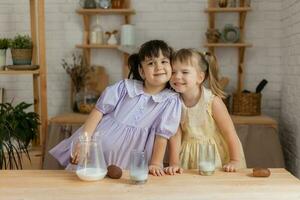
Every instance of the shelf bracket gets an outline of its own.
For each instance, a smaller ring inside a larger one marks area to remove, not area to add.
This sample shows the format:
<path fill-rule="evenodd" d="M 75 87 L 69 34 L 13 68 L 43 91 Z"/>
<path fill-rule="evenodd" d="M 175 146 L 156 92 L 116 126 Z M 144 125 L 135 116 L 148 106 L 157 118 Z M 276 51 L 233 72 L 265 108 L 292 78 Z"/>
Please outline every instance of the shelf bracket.
<path fill-rule="evenodd" d="M 215 13 L 210 13 L 208 14 L 209 22 L 209 27 L 210 29 L 214 29 L 215 27 Z"/>

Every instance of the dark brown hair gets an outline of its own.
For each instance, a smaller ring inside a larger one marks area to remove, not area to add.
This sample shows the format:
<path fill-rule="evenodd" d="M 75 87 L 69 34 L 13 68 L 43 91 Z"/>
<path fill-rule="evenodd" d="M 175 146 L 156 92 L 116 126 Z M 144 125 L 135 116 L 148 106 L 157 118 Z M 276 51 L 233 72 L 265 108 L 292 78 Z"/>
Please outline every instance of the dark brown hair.
<path fill-rule="evenodd" d="M 160 51 L 165 57 L 170 59 L 171 62 L 171 60 L 173 52 L 172 48 L 165 42 L 161 40 L 152 40 L 143 44 L 140 48 L 139 52 L 135 54 L 130 55 L 128 59 L 128 65 L 130 70 L 129 73 L 128 78 L 130 78 L 138 80 L 143 81 L 143 80 L 139 73 L 139 67 L 141 67 L 141 62 L 145 60 L 146 58 L 159 57 L 159 55 Z"/>

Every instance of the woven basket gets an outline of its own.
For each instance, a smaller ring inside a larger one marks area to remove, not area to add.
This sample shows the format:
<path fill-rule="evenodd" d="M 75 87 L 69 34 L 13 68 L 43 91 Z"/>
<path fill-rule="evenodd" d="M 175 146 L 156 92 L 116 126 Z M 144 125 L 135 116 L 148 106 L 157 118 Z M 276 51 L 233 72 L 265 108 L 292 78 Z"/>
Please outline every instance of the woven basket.
<path fill-rule="evenodd" d="M 233 93 L 232 110 L 232 114 L 237 115 L 251 116 L 260 115 L 261 113 L 261 93 L 235 93 L 234 95 Z"/>
<path fill-rule="evenodd" d="M 229 94 L 226 98 L 222 99 L 224 104 L 225 104 L 226 107 L 229 113 L 231 113 L 231 109 L 230 105 L 232 105 L 230 103 L 231 97 Z"/>
<path fill-rule="evenodd" d="M 11 49 L 12 58 L 14 66 L 15 65 L 31 65 L 32 55 L 32 49 Z"/>

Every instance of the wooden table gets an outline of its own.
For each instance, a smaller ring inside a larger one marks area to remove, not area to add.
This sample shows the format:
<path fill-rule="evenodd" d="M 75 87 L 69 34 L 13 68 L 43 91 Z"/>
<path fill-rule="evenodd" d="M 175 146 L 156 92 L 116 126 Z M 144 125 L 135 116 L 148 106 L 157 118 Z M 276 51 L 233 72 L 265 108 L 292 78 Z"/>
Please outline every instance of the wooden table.
<path fill-rule="evenodd" d="M 131 185 L 128 174 L 126 171 L 120 180 L 115 180 L 107 178 L 97 182 L 86 182 L 80 181 L 74 173 L 62 170 L 51 171 L 47 170 L 0 171 L 0 200 L 50 200 L 54 199 L 67 200 L 106 200 L 110 199 L 117 200 L 140 200 L 151 199 L 186 200 L 195 199 L 216 200 L 223 199 L 234 200 L 247 199 L 252 200 L 265 199 L 272 199 L 289 200 L 300 199 L 300 181 L 294 177 L 284 169 L 271 169 L 272 175 L 268 178 L 259 178 L 251 177 L 251 169 L 246 169 L 236 173 L 227 173 L 218 171 L 212 176 L 204 176 L 198 175 L 197 171 L 188 171 L 181 175 L 173 176 L 157 177 L 149 176 L 148 182 L 143 185 Z"/>

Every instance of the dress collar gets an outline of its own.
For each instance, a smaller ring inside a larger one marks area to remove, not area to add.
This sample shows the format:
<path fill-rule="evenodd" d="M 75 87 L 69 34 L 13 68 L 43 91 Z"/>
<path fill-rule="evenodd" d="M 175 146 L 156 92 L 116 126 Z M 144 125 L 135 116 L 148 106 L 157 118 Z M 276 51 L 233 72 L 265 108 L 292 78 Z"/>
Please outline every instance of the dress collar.
<path fill-rule="evenodd" d="M 144 92 L 143 87 L 143 82 L 141 81 L 130 79 L 125 79 L 125 85 L 129 95 L 132 98 L 139 95 L 152 96 L 150 97 L 154 100 L 153 101 L 158 103 L 166 100 L 170 97 L 175 95 L 179 95 L 177 93 L 169 89 L 165 89 L 162 91 L 154 95 L 151 95 Z"/>

